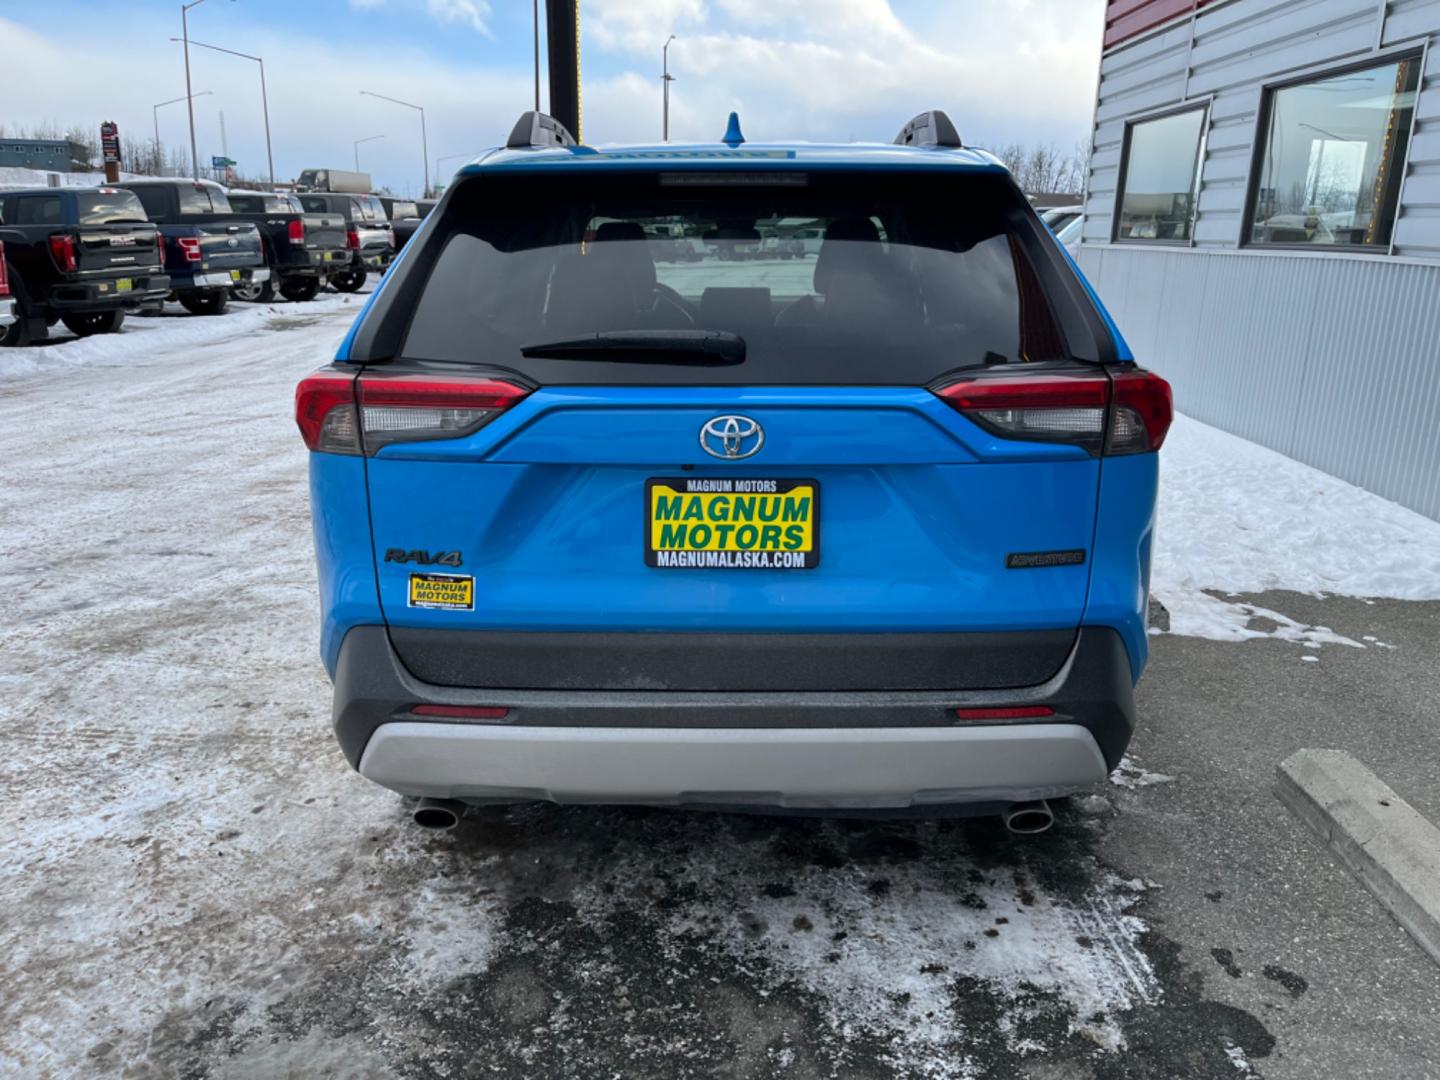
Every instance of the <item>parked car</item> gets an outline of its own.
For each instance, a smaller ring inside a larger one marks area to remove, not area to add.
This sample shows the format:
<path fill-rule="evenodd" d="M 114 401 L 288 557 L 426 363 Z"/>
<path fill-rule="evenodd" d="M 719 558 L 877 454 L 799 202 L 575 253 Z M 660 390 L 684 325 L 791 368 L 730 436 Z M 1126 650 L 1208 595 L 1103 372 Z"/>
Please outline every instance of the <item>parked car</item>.
<path fill-rule="evenodd" d="M 239 284 L 263 284 L 271 279 L 257 225 L 234 215 L 223 187 L 211 181 L 183 179 L 129 180 L 118 186 L 134 193 L 164 238 L 167 270 L 175 297 L 190 313 L 212 315 L 225 311 L 232 286 Z"/>
<path fill-rule="evenodd" d="M 289 301 L 308 301 L 316 296 L 336 266 L 349 265 L 350 253 L 346 245 L 346 221 L 337 213 L 306 213 L 295 195 L 231 191 L 227 195 L 230 206 L 238 218 L 254 222 L 261 232 L 267 262 L 271 272 L 269 280 L 245 282 L 231 286 L 232 297 L 244 301 L 270 303 L 277 291 Z"/>
<path fill-rule="evenodd" d="M 146 220 L 142 205 L 128 192 L 109 187 L 20 189 L 0 192 L 0 242 L 4 245 L 7 285 L 14 316 L 0 339 L 5 345 L 22 345 L 47 336 L 49 327 L 58 321 L 79 335 L 119 331 L 126 312 L 164 300 L 171 283 L 163 269 L 158 230 Z"/>
<path fill-rule="evenodd" d="M 394 221 L 404 218 L 420 218 L 420 214 L 416 201 L 388 195 L 376 195 L 379 201 L 383 207 L 389 220 Z"/>
<path fill-rule="evenodd" d="M 320 193 L 303 193 L 298 196 L 303 208 L 310 213 L 339 213 L 347 222 L 347 246 L 351 253 L 347 266 L 329 276 L 330 285 L 343 292 L 355 292 L 364 285 L 370 271 L 383 272 L 393 258 L 396 250 L 396 240 L 392 225 L 378 197 L 371 195 Z"/>
<path fill-rule="evenodd" d="M 1078 255 L 1078 249 L 1084 222 L 1083 215 L 1078 215 L 1072 218 L 1061 227 L 1055 230 L 1056 239 L 1063 245 L 1073 258 Z"/>
<path fill-rule="evenodd" d="M 717 806 L 765 810 L 917 812 L 947 805 L 1003 813 L 1014 831 L 1041 831 L 1052 819 L 1044 800 L 1099 784 L 1119 762 L 1135 726 L 1133 687 L 1147 660 L 1147 591 L 1160 450 L 1172 417 L 1169 384 L 1143 369 L 998 159 L 961 146 L 947 117 L 935 112 L 911 120 L 892 147 L 806 145 L 749 157 L 724 145 L 572 150 L 568 135 L 549 117 L 522 117 L 508 147 L 459 172 L 410 254 L 374 293 L 333 363 L 298 384 L 295 414 L 309 454 L 325 663 L 335 684 L 333 724 L 345 756 L 368 779 L 421 800 L 417 821 L 453 825 L 466 803 L 537 800 Z M 779 214 L 817 222 L 825 237 L 808 275 L 707 253 L 702 267 L 656 267 L 645 229 L 661 220 L 739 240 Z"/>
<path fill-rule="evenodd" d="M 1070 206 L 1054 207 L 1044 210 L 1041 214 L 1042 220 L 1057 234 L 1072 221 L 1081 216 L 1083 209 L 1079 204 Z"/>
<path fill-rule="evenodd" d="M 9 286 L 7 265 L 5 260 L 3 243 L 0 243 L 0 340 L 4 339 L 4 333 L 15 321 L 14 306 Z"/>

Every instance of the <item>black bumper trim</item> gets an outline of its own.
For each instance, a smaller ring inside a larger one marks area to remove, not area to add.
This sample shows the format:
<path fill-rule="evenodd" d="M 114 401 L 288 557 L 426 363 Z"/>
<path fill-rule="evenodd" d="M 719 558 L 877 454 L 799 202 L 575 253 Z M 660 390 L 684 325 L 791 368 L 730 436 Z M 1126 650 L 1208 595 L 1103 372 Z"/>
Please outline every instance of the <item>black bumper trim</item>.
<path fill-rule="evenodd" d="M 422 681 L 440 685 L 500 689 L 686 691 L 850 691 L 996 689 L 1040 684 L 1061 668 L 1075 643 L 1075 629 L 1015 632 L 918 633 L 776 633 L 518 632 L 390 627 L 391 642 L 405 667 Z"/>
<path fill-rule="evenodd" d="M 1037 685 L 1006 689 L 851 691 L 707 691 L 506 689 L 442 686 L 420 680 L 402 665 L 383 626 L 363 626 L 352 629 L 342 643 L 336 668 L 333 719 L 334 731 L 349 762 L 356 767 L 374 730 L 390 720 L 417 720 L 408 712 L 416 703 L 501 707 L 510 710 L 505 720 L 483 723 L 551 727 L 569 726 L 703 728 L 840 728 L 929 727 L 956 723 L 953 708 L 1042 704 L 1054 709 L 1054 715 L 1023 722 L 1073 722 L 1092 733 L 1109 768 L 1116 767 L 1134 731 L 1135 710 L 1129 659 L 1118 632 L 1106 627 L 1082 627 L 1058 671 Z"/>

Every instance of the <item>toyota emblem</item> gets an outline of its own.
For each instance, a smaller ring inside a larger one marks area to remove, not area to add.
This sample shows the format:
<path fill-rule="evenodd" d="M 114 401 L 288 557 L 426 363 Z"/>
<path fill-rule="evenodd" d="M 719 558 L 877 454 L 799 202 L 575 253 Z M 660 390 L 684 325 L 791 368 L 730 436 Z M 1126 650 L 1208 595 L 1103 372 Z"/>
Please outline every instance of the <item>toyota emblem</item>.
<path fill-rule="evenodd" d="M 753 419 L 742 415 L 722 415 L 705 422 L 700 431 L 699 440 L 702 449 L 711 456 L 725 460 L 737 460 L 747 458 L 757 453 L 764 446 L 765 437 L 761 425 Z"/>

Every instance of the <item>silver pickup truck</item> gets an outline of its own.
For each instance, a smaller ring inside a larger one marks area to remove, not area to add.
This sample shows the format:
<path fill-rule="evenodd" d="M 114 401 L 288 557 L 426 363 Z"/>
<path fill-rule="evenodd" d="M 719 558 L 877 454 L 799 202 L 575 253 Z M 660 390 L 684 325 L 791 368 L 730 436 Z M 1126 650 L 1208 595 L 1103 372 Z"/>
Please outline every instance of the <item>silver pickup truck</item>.
<path fill-rule="evenodd" d="M 325 193 L 302 193 L 298 197 L 306 213 L 340 213 L 346 220 L 346 243 L 351 255 L 349 261 L 329 278 L 329 283 L 341 292 L 354 292 L 364 284 L 370 272 L 382 273 L 395 255 L 395 236 L 389 217 L 377 196 L 365 194 Z"/>

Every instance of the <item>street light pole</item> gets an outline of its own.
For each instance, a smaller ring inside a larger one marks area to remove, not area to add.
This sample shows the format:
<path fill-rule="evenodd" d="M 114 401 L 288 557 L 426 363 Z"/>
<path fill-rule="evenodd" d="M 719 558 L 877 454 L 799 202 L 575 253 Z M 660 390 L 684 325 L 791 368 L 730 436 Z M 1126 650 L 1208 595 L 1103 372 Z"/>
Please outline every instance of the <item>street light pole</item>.
<path fill-rule="evenodd" d="M 159 155 L 160 140 L 158 126 L 158 108 L 183 101 L 189 100 L 186 95 L 155 104 L 152 108 L 154 127 L 154 135 L 157 159 L 157 167 L 163 167 L 163 162 L 158 161 Z M 212 95 L 211 91 L 203 91 L 192 95 L 195 97 Z"/>
<path fill-rule="evenodd" d="M 423 197 L 430 198 L 431 192 L 429 177 L 428 138 L 426 131 L 425 114 L 423 107 L 378 93 L 362 90 L 361 95 L 374 97 L 417 110 L 420 114 L 422 133 L 422 151 L 424 175 Z"/>
<path fill-rule="evenodd" d="M 204 0 L 191 0 L 191 3 L 182 3 L 182 35 L 187 93 L 187 105 L 189 116 L 189 130 L 192 155 L 192 177 L 199 180 L 198 154 L 196 139 L 189 55 L 188 22 L 188 10 L 204 2 Z"/>
<path fill-rule="evenodd" d="M 274 186 L 275 178 L 268 111 L 268 94 L 266 88 L 263 61 L 260 57 L 197 41 L 187 43 L 200 47 L 255 61 L 259 65 L 260 79 L 262 91 L 262 105 L 265 127 L 270 184 Z M 188 70 L 188 52 L 187 54 L 187 72 Z"/>
<path fill-rule="evenodd" d="M 662 128 L 662 141 L 669 142 L 668 127 L 668 121 L 670 90 L 670 83 L 674 81 L 673 77 L 668 74 L 668 45 L 676 39 L 676 35 L 672 34 L 667 40 L 662 50 L 663 117 Z"/>
<path fill-rule="evenodd" d="M 385 136 L 382 134 L 366 137 L 358 140 L 354 140 L 354 159 L 356 172 L 360 171 L 358 155 L 358 146 L 363 143 L 379 139 L 383 139 Z"/>

